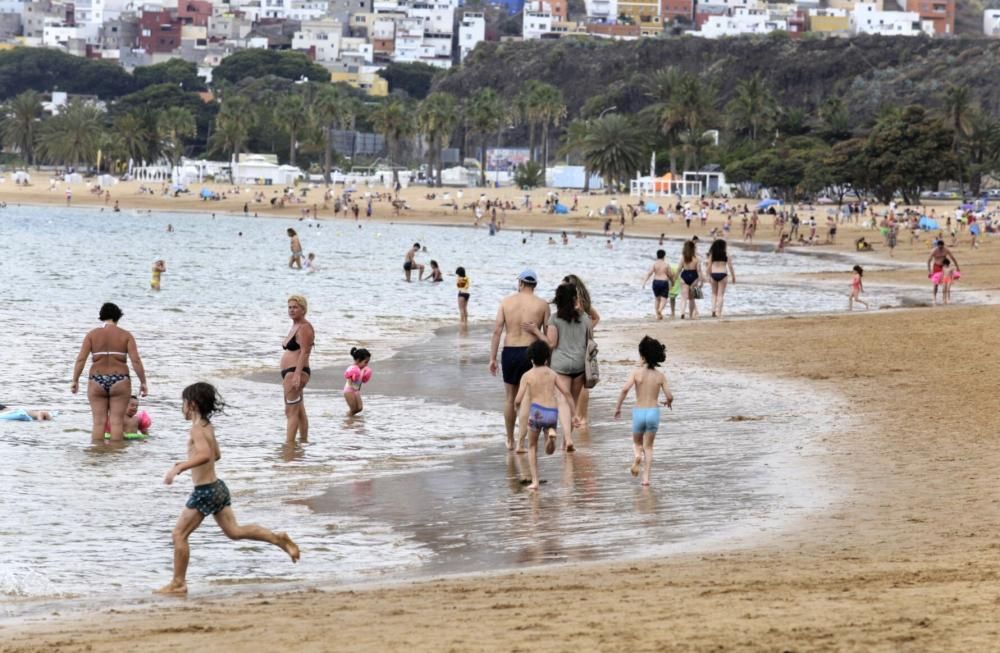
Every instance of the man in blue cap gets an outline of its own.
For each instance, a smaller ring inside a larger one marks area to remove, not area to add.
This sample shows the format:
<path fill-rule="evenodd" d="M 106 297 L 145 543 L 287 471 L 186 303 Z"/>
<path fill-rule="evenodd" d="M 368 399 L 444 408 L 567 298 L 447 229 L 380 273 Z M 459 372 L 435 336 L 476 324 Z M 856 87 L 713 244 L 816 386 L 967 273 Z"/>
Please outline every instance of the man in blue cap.
<path fill-rule="evenodd" d="M 527 353 L 527 347 L 537 339 L 530 333 L 522 329 L 523 324 L 533 324 L 543 332 L 550 316 L 549 304 L 535 295 L 538 278 L 533 269 L 525 269 L 518 277 L 518 292 L 503 299 L 497 313 L 491 344 L 489 368 L 492 375 L 496 376 L 498 368 L 497 358 L 502 334 L 504 343 L 500 364 L 505 390 L 505 401 L 504 412 L 507 449 L 514 449 L 514 428 L 516 417 L 515 401 L 522 375 L 530 370 L 532 365 Z"/>

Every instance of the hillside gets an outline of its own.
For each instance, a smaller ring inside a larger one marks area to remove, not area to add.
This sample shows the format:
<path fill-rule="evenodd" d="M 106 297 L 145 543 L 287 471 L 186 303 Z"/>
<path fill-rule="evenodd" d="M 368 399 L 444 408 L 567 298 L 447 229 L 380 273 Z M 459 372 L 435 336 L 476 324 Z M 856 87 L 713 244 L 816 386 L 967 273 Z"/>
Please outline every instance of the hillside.
<path fill-rule="evenodd" d="M 555 85 L 562 90 L 572 118 L 586 107 L 585 114 L 593 115 L 612 105 L 620 112 L 635 112 L 648 102 L 643 85 L 653 70 L 672 65 L 700 75 L 716 84 L 722 104 L 731 97 L 738 82 L 759 70 L 767 77 L 774 93 L 784 105 L 812 111 L 832 93 L 843 98 L 858 125 L 876 115 L 882 106 L 915 103 L 936 107 L 941 92 L 950 84 L 968 84 L 984 109 L 1000 115 L 1000 40 L 966 37 L 942 39 L 897 37 L 809 38 L 797 41 L 778 34 L 770 37 L 711 40 L 689 37 L 622 42 L 570 38 L 558 40 L 480 44 L 463 66 L 438 78 L 434 88 L 466 97 L 482 86 L 492 86 L 504 97 L 513 97 L 525 80 L 538 79 Z"/>

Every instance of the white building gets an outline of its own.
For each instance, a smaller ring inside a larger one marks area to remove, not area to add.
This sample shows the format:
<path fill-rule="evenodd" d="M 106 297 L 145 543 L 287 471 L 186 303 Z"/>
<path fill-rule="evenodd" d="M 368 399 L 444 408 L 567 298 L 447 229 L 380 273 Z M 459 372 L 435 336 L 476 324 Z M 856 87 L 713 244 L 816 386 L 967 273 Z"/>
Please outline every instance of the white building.
<path fill-rule="evenodd" d="M 292 49 L 306 51 L 314 49 L 315 61 L 319 63 L 331 63 L 337 61 L 340 55 L 341 42 L 343 37 L 343 26 L 338 20 L 330 18 L 322 18 L 316 20 L 302 21 L 300 30 L 293 34 Z"/>
<path fill-rule="evenodd" d="M 463 62 L 468 54 L 475 48 L 477 44 L 485 40 L 485 17 L 483 13 L 479 12 L 464 12 L 459 28 L 458 44 L 460 51 L 460 61 Z"/>
<path fill-rule="evenodd" d="M 1000 37 L 1000 10 L 993 9 L 984 11 L 983 20 L 983 30 L 985 35 L 992 37 Z"/>
<path fill-rule="evenodd" d="M 919 16 L 916 12 L 894 11 L 880 11 L 875 4 L 858 2 L 855 6 L 850 15 L 851 34 L 874 34 L 892 36 L 915 36 L 923 33 L 931 36 L 935 35 L 933 21 L 921 21 Z"/>
<path fill-rule="evenodd" d="M 776 31 L 786 31 L 788 26 L 784 19 L 772 18 L 768 12 L 760 9 L 736 9 L 729 15 L 710 15 L 701 28 L 700 32 L 690 32 L 693 34 L 700 35 L 706 38 L 717 38 L 730 36 L 767 34 Z"/>
<path fill-rule="evenodd" d="M 542 35 L 553 32 L 553 24 L 555 20 L 551 9 L 551 5 L 543 0 L 534 0 L 525 3 L 523 9 L 523 17 L 522 36 L 524 40 L 540 39 Z"/>
<path fill-rule="evenodd" d="M 84 30 L 78 26 L 70 26 L 59 20 L 51 18 L 47 18 L 44 22 L 40 44 L 43 47 L 52 48 L 65 49 L 70 41 L 74 39 L 79 39 L 84 37 Z"/>
<path fill-rule="evenodd" d="M 617 0 L 586 0 L 585 5 L 588 22 L 603 23 L 616 23 L 618 15 L 618 5 Z"/>

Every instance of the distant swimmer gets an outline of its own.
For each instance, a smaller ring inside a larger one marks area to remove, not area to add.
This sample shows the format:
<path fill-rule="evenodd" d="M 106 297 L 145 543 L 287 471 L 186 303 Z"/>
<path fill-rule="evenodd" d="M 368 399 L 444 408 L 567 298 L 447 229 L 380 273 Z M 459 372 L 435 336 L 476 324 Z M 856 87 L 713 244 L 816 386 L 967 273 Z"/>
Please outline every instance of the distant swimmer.
<path fill-rule="evenodd" d="M 53 416 L 51 411 L 39 409 L 35 409 L 13 408 L 0 404 L 0 420 L 7 421 L 47 421 L 51 420 Z"/>
<path fill-rule="evenodd" d="M 296 232 L 293 228 L 288 228 L 286 232 L 290 240 L 291 255 L 289 261 L 288 267 L 291 268 L 302 269 L 303 251 L 299 238 Z"/>
<path fill-rule="evenodd" d="M 422 282 L 424 274 L 424 266 L 416 262 L 415 258 L 417 253 L 421 252 L 421 247 L 419 243 L 414 243 L 411 249 L 407 250 L 404 259 L 403 268 L 405 277 L 405 281 L 410 282 L 412 269 L 416 268 L 419 273 L 418 280 Z"/>
<path fill-rule="evenodd" d="M 652 277 L 652 291 L 654 298 L 654 309 L 657 320 L 662 320 L 665 307 L 669 298 L 671 286 L 675 276 L 671 267 L 665 260 L 666 252 L 662 248 L 656 251 L 656 259 L 644 279 L 642 285 L 644 289 L 646 284 Z"/>
<path fill-rule="evenodd" d="M 468 320 L 468 304 L 470 297 L 470 292 L 471 282 L 466 272 L 465 268 L 460 266 L 456 270 L 456 285 L 458 292 L 458 298 L 457 298 L 460 320 L 460 324 L 467 324 Z"/>
<path fill-rule="evenodd" d="M 534 294 L 539 279 L 532 269 L 524 269 L 518 277 L 518 291 L 502 300 L 497 313 L 491 342 L 489 372 L 496 377 L 498 367 L 502 368 L 505 396 L 504 413 L 507 449 L 514 449 L 515 401 L 522 376 L 532 368 L 527 353 L 527 347 L 538 338 L 531 331 L 523 329 L 525 324 L 531 324 L 538 330 L 544 329 L 548 324 L 550 312 L 548 303 Z M 504 344 L 500 366 L 497 359 L 502 336 Z M 526 425 L 522 424 L 523 435 Z"/>
<path fill-rule="evenodd" d="M 557 374 L 548 366 L 552 352 L 547 343 L 542 340 L 537 340 L 527 347 L 527 355 L 532 364 L 532 369 L 523 375 L 515 400 L 518 407 L 525 401 L 530 402 L 527 412 L 528 416 L 528 454 L 531 479 L 528 489 L 535 492 L 539 487 L 539 476 L 537 466 L 538 441 L 540 433 L 545 433 L 545 454 L 552 454 L 556 446 L 556 429 L 559 419 L 557 395 L 562 395 L 557 385 Z"/>
<path fill-rule="evenodd" d="M 166 271 L 165 261 L 161 259 L 156 261 L 155 261 L 152 267 L 151 290 L 161 290 L 161 274 Z"/>
<path fill-rule="evenodd" d="M 636 402 L 632 414 L 632 430 L 634 460 L 629 472 L 635 477 L 642 471 L 642 485 L 646 486 L 650 485 L 650 476 L 653 459 L 653 446 L 660 419 L 659 396 L 661 389 L 665 398 L 663 405 L 672 408 L 673 398 L 666 377 L 655 368 L 665 360 L 665 345 L 646 335 L 638 345 L 642 365 L 631 372 L 619 395 L 614 414 L 616 419 L 621 417 L 622 405 L 630 390 L 634 387 L 636 392 Z"/>
<path fill-rule="evenodd" d="M 294 563 L 300 559 L 300 549 L 285 532 L 276 533 L 257 525 L 240 526 L 231 507 L 231 496 L 226 484 L 216 476 L 214 465 L 222 456 L 210 418 L 223 412 L 224 405 L 215 388 L 208 383 L 198 382 L 185 388 L 182 393 L 182 413 L 191 423 L 187 459 L 172 466 L 164 476 L 164 483 L 170 486 L 179 474 L 190 469 L 194 488 L 182 511 L 172 532 L 174 552 L 174 565 L 172 581 L 155 592 L 161 594 L 182 595 L 187 593 L 186 574 L 190 556 L 188 538 L 201 524 L 206 517 L 211 515 L 227 537 L 233 540 L 252 540 L 270 543 L 286 552 Z"/>
<path fill-rule="evenodd" d="M 286 444 L 294 444 L 297 434 L 301 442 L 308 441 L 309 424 L 304 405 L 304 389 L 310 380 L 311 374 L 309 359 L 314 343 L 315 335 L 312 325 L 306 318 L 308 303 L 304 296 L 293 295 L 288 298 L 287 305 L 288 316 L 292 319 L 293 324 L 282 346 L 283 351 L 280 361 L 281 376 L 285 403 L 286 427 Z"/>
<path fill-rule="evenodd" d="M 436 260 L 431 260 L 430 263 L 431 270 L 428 276 L 427 280 L 431 282 L 443 282 L 443 274 Z"/>
<path fill-rule="evenodd" d="M 362 386 L 371 380 L 373 372 L 369 366 L 371 358 L 370 352 L 364 348 L 352 348 L 350 352 L 354 363 L 345 370 L 344 377 L 346 382 L 342 392 L 348 407 L 348 417 L 362 413 L 364 407 L 361 395 Z"/>
<path fill-rule="evenodd" d="M 307 274 L 312 273 L 319 271 L 319 266 L 315 262 L 316 257 L 315 253 L 311 252 L 308 255 L 303 267 Z"/>

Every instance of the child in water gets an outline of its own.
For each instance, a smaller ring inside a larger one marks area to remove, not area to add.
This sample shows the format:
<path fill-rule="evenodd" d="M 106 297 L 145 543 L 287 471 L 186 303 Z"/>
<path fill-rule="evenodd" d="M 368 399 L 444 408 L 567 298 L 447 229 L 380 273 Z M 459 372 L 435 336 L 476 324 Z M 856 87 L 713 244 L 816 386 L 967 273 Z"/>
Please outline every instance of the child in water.
<path fill-rule="evenodd" d="M 860 295 L 863 290 L 863 285 L 862 281 L 863 273 L 863 268 L 859 265 L 855 265 L 853 268 L 853 275 L 851 285 L 851 292 L 849 296 L 849 310 L 853 310 L 853 305 L 855 301 L 865 306 L 866 311 L 869 307 L 868 303 L 860 299 Z"/>
<path fill-rule="evenodd" d="M 348 406 L 348 416 L 353 416 L 362 412 L 363 408 L 361 393 L 361 387 L 371 379 L 373 373 L 369 365 L 371 356 L 369 350 L 362 348 L 352 348 L 350 353 L 355 362 L 345 370 L 344 375 L 346 382 L 343 390 L 343 394 Z"/>
<path fill-rule="evenodd" d="M 435 260 L 431 260 L 430 265 L 431 269 L 427 281 L 434 282 L 443 282 L 443 275 L 440 269 L 438 262 Z"/>
<path fill-rule="evenodd" d="M 215 388 L 208 383 L 198 382 L 185 388 L 182 393 L 182 413 L 192 424 L 188 444 L 188 458 L 170 468 L 164 478 L 164 483 L 169 486 L 179 474 L 189 469 L 195 487 L 173 530 L 174 568 L 171 582 L 159 589 L 157 594 L 187 594 L 186 573 L 190 555 L 188 538 L 201 524 L 206 516 L 212 515 L 224 533 L 232 540 L 252 540 L 266 542 L 283 549 L 295 563 L 300 557 L 299 548 L 286 533 L 276 533 L 257 525 L 239 526 L 232 509 L 230 494 L 224 482 L 216 476 L 214 464 L 222 457 L 210 417 L 223 411 L 224 405 Z"/>
<path fill-rule="evenodd" d="M 665 360 L 665 346 L 655 339 L 645 336 L 638 347 L 642 365 L 631 372 L 619 396 L 614 415 L 615 419 L 620 418 L 622 405 L 630 390 L 635 386 L 636 394 L 636 402 L 633 412 L 632 434 L 633 440 L 634 461 L 629 471 L 635 477 L 642 469 L 642 485 L 646 486 L 650 485 L 650 475 L 653 458 L 653 446 L 660 419 L 660 412 L 658 399 L 661 388 L 665 397 L 664 405 L 671 409 L 673 397 L 664 374 L 654 369 Z"/>
<path fill-rule="evenodd" d="M 470 288 L 471 282 L 467 275 L 464 267 L 458 267 L 455 273 L 457 277 L 456 284 L 458 292 L 458 306 L 461 324 L 467 324 L 468 320 L 467 307 L 470 296 Z"/>
<path fill-rule="evenodd" d="M 528 428 L 529 442 L 528 454 L 531 482 L 527 489 L 534 491 L 539 487 L 537 464 L 538 437 L 541 432 L 545 431 L 545 450 L 547 454 L 553 454 L 556 444 L 556 427 L 558 422 L 557 393 L 561 394 L 556 385 L 557 374 L 548 366 L 551 356 L 551 349 L 544 340 L 536 340 L 527 349 L 527 355 L 533 365 L 532 369 L 523 375 L 514 404 L 519 407 L 522 401 L 526 399 L 530 401 Z"/>
<path fill-rule="evenodd" d="M 155 261 L 152 267 L 151 288 L 153 290 L 160 290 L 161 282 L 161 274 L 166 271 L 165 261 L 162 259 Z"/>
<path fill-rule="evenodd" d="M 947 257 L 942 260 L 941 280 L 942 290 L 942 299 L 944 304 L 950 304 L 951 289 L 954 281 L 960 278 L 960 273 L 951 264 L 951 260 Z"/>

